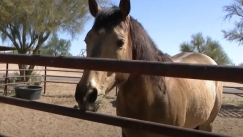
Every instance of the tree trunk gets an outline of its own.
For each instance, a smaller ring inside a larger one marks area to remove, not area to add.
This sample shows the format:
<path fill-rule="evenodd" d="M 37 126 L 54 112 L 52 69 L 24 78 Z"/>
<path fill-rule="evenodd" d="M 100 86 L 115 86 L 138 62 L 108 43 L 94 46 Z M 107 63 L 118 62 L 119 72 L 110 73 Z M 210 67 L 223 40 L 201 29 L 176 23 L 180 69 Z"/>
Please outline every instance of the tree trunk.
<path fill-rule="evenodd" d="M 30 80 L 30 76 L 32 75 L 35 65 L 28 65 L 30 66 L 26 65 L 20 64 L 18 65 L 20 70 L 19 70 L 21 78 L 20 78 L 22 82 L 28 82 Z M 51 32 L 47 32 L 45 36 L 44 33 L 41 34 L 37 36 L 38 40 L 38 41 L 36 46 L 32 52 L 32 53 L 29 54 L 36 55 L 34 54 L 39 54 L 39 51 L 41 47 L 45 40 L 49 37 L 50 33 Z M 33 46 L 34 42 L 31 43 L 33 44 L 29 44 L 29 46 L 26 46 L 22 45 L 21 48 L 23 49 L 19 49 L 18 52 L 20 54 L 27 54 L 27 52 L 31 52 L 30 51 Z M 35 41 L 37 39 L 33 40 Z"/>
<path fill-rule="evenodd" d="M 199 53 L 203 53 L 202 52 L 200 48 L 200 45 L 196 45 L 197 49 Z"/>
<path fill-rule="evenodd" d="M 20 80 L 22 82 L 28 82 L 30 79 L 30 75 L 32 74 L 34 67 L 33 65 L 18 64 L 19 68 Z M 29 48 L 28 48 L 23 49 L 22 51 L 18 51 L 19 54 L 26 54 L 31 51 L 30 50 Z"/>
<path fill-rule="evenodd" d="M 20 76 L 21 83 L 22 82 L 28 82 L 30 79 L 30 77 L 33 72 L 33 70 L 35 66 L 34 65 L 30 65 L 28 68 L 28 65 L 18 64 L 20 65 L 18 65 L 20 70 L 19 70 L 21 78 Z"/>

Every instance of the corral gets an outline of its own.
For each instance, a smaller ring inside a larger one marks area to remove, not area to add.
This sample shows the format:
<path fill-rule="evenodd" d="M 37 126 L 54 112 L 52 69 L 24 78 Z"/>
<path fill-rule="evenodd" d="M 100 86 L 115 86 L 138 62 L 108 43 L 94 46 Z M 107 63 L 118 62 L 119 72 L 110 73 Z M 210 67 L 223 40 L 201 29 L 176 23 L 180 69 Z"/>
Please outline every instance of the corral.
<path fill-rule="evenodd" d="M 63 116 L 27 109 L 1 103 L 1 126 L 0 124 L 1 133 L 11 136 L 121 136 L 120 128 L 118 127 L 105 125 L 87 121 L 83 120 L 75 119 Z M 242 127 L 243 123 L 242 114 L 242 98 L 238 97 L 234 95 L 228 95 L 224 94 L 224 104 L 217 120 L 214 124 L 215 128 L 214 132 L 217 133 L 238 136 L 243 136 Z M 75 103 L 74 97 L 75 85 L 65 84 L 55 84 L 47 83 L 47 93 L 41 97 L 40 102 L 44 102 L 68 107 L 73 107 Z M 113 91 L 106 97 L 106 101 L 103 106 L 105 106 L 101 109 L 101 113 L 115 115 L 115 92 Z M 35 56 L 28 57 L 15 55 L 16 56 L 10 56 L 13 58 L 9 61 L 13 63 L 17 60 L 13 59 L 16 57 L 27 57 L 19 60 L 20 62 L 25 61 L 30 63 L 36 62 Z M 62 58 L 53 58 L 52 62 L 57 62 L 66 58 L 60 57 Z M 1 63 L 5 59 L 11 55 L 3 55 L 0 59 Z M 45 62 L 43 61 L 42 63 L 47 65 L 52 63 Z M 234 112 L 227 115 L 228 111 L 229 112 L 233 110 Z M 230 70 L 228 75 L 232 74 Z M 69 67 L 75 68 L 70 65 Z M 41 63 L 36 65 L 42 65 Z M 240 80 L 238 77 L 238 83 Z M 60 63 L 59 67 L 62 65 Z M 122 71 L 126 71 L 126 69 Z"/>

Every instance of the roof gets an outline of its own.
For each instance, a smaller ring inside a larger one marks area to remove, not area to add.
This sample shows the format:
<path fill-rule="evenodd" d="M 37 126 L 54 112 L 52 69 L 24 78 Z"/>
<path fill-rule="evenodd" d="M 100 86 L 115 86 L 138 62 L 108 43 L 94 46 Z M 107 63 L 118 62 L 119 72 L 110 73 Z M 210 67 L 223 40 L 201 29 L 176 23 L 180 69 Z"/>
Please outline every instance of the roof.
<path fill-rule="evenodd" d="M 17 48 L 13 47 L 5 46 L 0 46 L 0 51 L 4 51 L 15 50 Z"/>

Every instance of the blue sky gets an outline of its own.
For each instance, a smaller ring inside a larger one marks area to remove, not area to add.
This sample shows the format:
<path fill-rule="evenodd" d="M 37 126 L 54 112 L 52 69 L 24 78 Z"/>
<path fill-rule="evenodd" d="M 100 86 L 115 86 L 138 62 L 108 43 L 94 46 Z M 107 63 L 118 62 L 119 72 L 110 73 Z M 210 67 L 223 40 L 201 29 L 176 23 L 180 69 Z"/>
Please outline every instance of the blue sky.
<path fill-rule="evenodd" d="M 130 15 L 132 16 L 140 22 L 157 45 L 159 49 L 171 55 L 177 54 L 179 51 L 179 46 L 182 42 L 191 40 L 191 35 L 200 32 L 205 36 L 210 36 L 214 40 L 219 41 L 222 46 L 232 60 L 236 64 L 243 62 L 243 45 L 238 47 L 238 43 L 234 42 L 229 42 L 223 38 L 223 33 L 220 31 L 223 29 L 228 30 L 233 28 L 234 20 L 228 21 L 229 20 L 224 21 L 223 18 L 226 13 L 223 10 L 223 6 L 231 4 L 234 0 L 182 0 L 178 1 L 152 0 L 131 0 L 131 10 Z M 76 39 L 72 40 L 72 44 L 71 53 L 74 55 L 78 55 L 81 49 L 85 48 L 84 38 L 87 32 L 91 27 L 93 23 L 93 17 L 85 26 L 84 32 Z M 120 0 L 112 0 L 112 3 L 118 5 Z"/>
<path fill-rule="evenodd" d="M 130 15 L 132 16 L 140 22 L 157 45 L 159 49 L 166 53 L 173 55 L 179 53 L 179 46 L 182 42 L 191 40 L 191 35 L 200 32 L 205 36 L 210 36 L 213 40 L 217 40 L 222 46 L 234 63 L 237 64 L 243 62 L 243 45 L 238 47 L 238 43 L 234 42 L 230 42 L 224 39 L 221 30 L 229 30 L 233 28 L 234 22 L 236 20 L 227 21 L 229 20 L 224 21 L 223 18 L 226 13 L 227 12 L 223 12 L 223 6 L 231 4 L 234 0 L 181 0 L 177 1 L 153 0 L 131 0 L 131 10 Z M 93 18 L 86 23 L 84 32 L 78 36 L 78 38 L 71 40 L 72 45 L 71 49 L 71 53 L 75 56 L 79 54 L 80 50 L 85 48 L 85 44 L 83 41 L 86 34 L 93 24 Z M 118 6 L 119 0 L 111 0 L 111 2 Z M 59 37 L 66 38 L 71 38 L 64 34 Z"/>

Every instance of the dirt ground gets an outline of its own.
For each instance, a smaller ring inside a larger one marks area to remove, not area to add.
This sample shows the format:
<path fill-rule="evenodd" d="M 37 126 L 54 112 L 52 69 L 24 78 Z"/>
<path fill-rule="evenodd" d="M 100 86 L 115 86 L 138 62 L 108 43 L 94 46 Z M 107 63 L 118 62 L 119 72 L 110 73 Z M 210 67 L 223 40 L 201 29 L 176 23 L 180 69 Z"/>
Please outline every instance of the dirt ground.
<path fill-rule="evenodd" d="M 28 109 L 0 103 L 0 133 L 10 136 L 17 137 L 64 137 L 62 136 L 71 137 L 121 137 L 121 131 L 119 127 L 111 126 L 88 121 L 84 120 L 76 119 L 58 115 Z M 235 136 L 243 136 L 243 97 L 238 96 L 234 95 L 224 94 L 223 101 L 224 103 L 222 107 L 221 111 L 214 124 L 214 132 L 224 134 Z M 59 105 L 70 107 L 73 107 L 76 103 L 74 97 L 75 85 L 69 84 L 63 84 L 47 83 L 47 93 L 41 97 L 38 101 Z M 105 100 L 103 107 L 98 113 L 104 113 L 112 115 L 116 115 L 115 108 L 115 91 L 111 91 Z M 242 85 L 235 83 L 228 83 L 228 82 L 223 85 L 234 87 L 243 87 Z M 50 71 L 47 75 L 64 75 L 62 72 Z M 78 73 L 75 73 L 69 72 L 64 74 L 67 76 L 78 76 L 82 74 Z M 13 64 L 9 64 L 9 68 L 14 69 L 18 69 L 17 65 Z M 4 70 L 7 66 L 4 64 L 0 64 L 0 70 Z M 35 71 L 42 76 L 45 73 L 42 71 Z M 56 68 L 48 67 L 48 69 L 59 69 L 66 70 L 61 68 Z M 45 67 L 37 66 L 36 69 L 42 69 Z M 4 71 L 0 72 L 4 74 Z"/>
<path fill-rule="evenodd" d="M 13 106 L 0 103 L 0 133 L 10 136 L 27 137 L 66 137 L 121 137 L 121 131 L 119 127 L 111 126 L 88 121 L 84 120 L 76 119 L 58 115 L 37 111 L 32 110 L 24 108 Z M 214 124 L 214 132 L 224 134 L 236 136 L 243 136 L 243 98 L 235 95 L 230 95 L 224 94 L 224 104 L 221 112 L 217 118 Z M 39 101 L 63 106 L 72 107 L 76 104 L 74 97 L 75 85 L 67 84 L 61 84 L 47 83 L 47 91 L 46 95 L 42 95 Z M 98 112 L 108 114 L 115 115 L 115 91 L 113 90 L 107 97 L 102 109 Z"/>
<path fill-rule="evenodd" d="M 27 137 L 77 137 L 84 137 L 88 136 L 93 137 L 120 137 L 120 129 L 116 127 L 98 123 L 86 121 L 53 114 L 37 111 L 33 111 L 33 110 L 0 103 L 0 133 L 10 136 Z M 67 84 L 57 84 L 51 83 L 47 85 L 47 91 L 46 95 L 42 95 L 39 101 L 63 106 L 72 107 L 75 105 L 74 93 L 75 89 L 75 85 Z M 115 109 L 112 105 L 115 96 L 111 93 L 114 97 L 108 97 L 105 103 L 105 107 L 99 112 L 103 113 L 115 115 Z"/>

